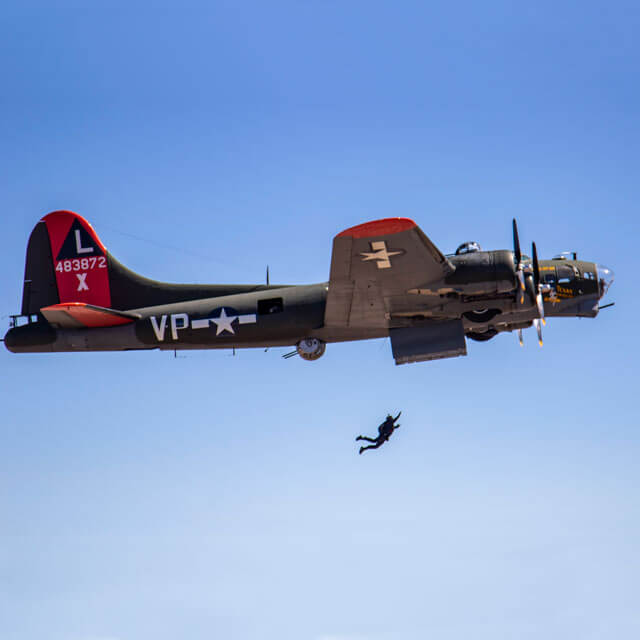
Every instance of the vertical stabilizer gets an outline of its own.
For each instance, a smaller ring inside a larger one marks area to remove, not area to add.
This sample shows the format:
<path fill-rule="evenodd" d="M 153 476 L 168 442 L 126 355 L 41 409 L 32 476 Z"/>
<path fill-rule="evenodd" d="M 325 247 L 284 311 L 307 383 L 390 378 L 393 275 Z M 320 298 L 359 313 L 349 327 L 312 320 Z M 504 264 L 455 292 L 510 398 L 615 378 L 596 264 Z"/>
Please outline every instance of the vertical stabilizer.
<path fill-rule="evenodd" d="M 108 308 L 111 304 L 107 255 L 106 249 L 89 223 L 78 214 L 68 211 L 55 211 L 45 216 L 35 227 L 30 238 L 27 250 L 22 310 L 23 315 L 35 314 L 43 307 L 60 303 L 79 302 Z"/>
<path fill-rule="evenodd" d="M 40 221 L 32 231 L 27 248 L 21 314 L 25 316 L 35 314 L 43 307 L 59 303 L 58 292 L 47 227 L 45 221 Z"/>

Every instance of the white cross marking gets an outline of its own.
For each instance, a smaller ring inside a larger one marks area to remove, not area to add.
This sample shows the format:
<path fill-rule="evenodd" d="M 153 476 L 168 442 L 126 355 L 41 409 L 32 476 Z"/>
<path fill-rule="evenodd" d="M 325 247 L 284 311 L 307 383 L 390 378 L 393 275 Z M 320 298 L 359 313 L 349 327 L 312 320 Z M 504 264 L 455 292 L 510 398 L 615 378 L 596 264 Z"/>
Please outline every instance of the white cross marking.
<path fill-rule="evenodd" d="M 370 242 L 372 251 L 371 253 L 364 252 L 359 254 L 363 256 L 362 261 L 376 260 L 377 268 L 382 269 L 391 268 L 391 263 L 389 259 L 391 256 L 400 255 L 404 252 L 402 251 L 388 251 L 386 245 L 385 241 Z"/>
<path fill-rule="evenodd" d="M 80 273 L 76 275 L 79 281 L 77 292 L 85 290 L 88 291 L 89 289 L 88 285 L 86 283 L 86 278 L 88 274 L 86 273 Z"/>

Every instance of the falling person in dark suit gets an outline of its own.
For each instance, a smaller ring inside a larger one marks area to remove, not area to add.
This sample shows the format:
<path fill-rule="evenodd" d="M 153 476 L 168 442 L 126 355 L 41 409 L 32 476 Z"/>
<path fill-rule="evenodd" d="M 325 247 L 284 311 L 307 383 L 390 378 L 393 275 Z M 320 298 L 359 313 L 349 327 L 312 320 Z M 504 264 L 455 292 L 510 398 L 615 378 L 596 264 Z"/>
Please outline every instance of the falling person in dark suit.
<path fill-rule="evenodd" d="M 378 428 L 379 435 L 375 438 L 370 438 L 366 436 L 359 435 L 356 439 L 356 441 L 362 441 L 362 440 L 373 443 L 371 445 L 360 447 L 359 454 L 368 449 L 377 449 L 383 444 L 388 441 L 394 430 L 400 427 L 400 424 L 395 424 L 401 415 L 401 411 L 394 419 L 389 413 L 385 420 Z"/>

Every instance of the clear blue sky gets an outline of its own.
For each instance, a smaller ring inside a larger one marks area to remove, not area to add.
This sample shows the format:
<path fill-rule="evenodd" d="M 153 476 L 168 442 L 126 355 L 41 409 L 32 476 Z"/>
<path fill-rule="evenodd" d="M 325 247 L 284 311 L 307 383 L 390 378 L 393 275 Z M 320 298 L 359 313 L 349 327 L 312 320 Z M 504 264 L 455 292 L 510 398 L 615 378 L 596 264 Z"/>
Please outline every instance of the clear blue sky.
<path fill-rule="evenodd" d="M 509 248 L 511 218 L 517 215 L 524 244 L 534 240 L 545 258 L 566 249 L 615 269 L 614 306 L 595 320 L 551 320 L 540 350 L 531 331 L 522 350 L 512 334 L 469 346 L 469 357 L 396 368 L 387 340 L 333 345 L 318 363 L 280 359 L 282 351 L 194 352 L 179 360 L 166 353 L 14 355 L 0 348 L 0 636 L 5 640 L 386 640 L 634 639 L 640 637 L 640 554 L 638 364 L 638 225 L 640 134 L 640 15 L 637 2 L 543 2 L 531 3 L 224 2 L 178 9 L 150 3 L 93 3 L 91 8 L 10 2 L 0 19 L 0 192 L 2 196 L 0 314 L 19 312 L 26 240 L 37 219 L 53 209 L 73 209 L 88 218 L 115 257 L 146 276 L 180 282 L 261 282 L 268 262 L 274 282 L 303 283 L 327 280 L 332 237 L 348 226 L 385 216 L 411 216 L 445 253 L 467 239 L 489 248 Z M 384 449 L 358 457 L 354 436 L 372 431 L 387 412 L 403 409 L 402 428 Z"/>

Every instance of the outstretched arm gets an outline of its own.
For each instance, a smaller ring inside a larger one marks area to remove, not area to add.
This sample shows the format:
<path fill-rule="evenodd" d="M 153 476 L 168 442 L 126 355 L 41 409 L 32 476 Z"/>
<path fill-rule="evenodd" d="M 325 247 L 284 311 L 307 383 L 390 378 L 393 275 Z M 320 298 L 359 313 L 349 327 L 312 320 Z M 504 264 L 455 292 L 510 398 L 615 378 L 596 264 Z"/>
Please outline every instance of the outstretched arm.
<path fill-rule="evenodd" d="M 394 418 L 393 419 L 394 422 L 398 420 L 402 412 L 400 411 L 396 417 Z"/>

